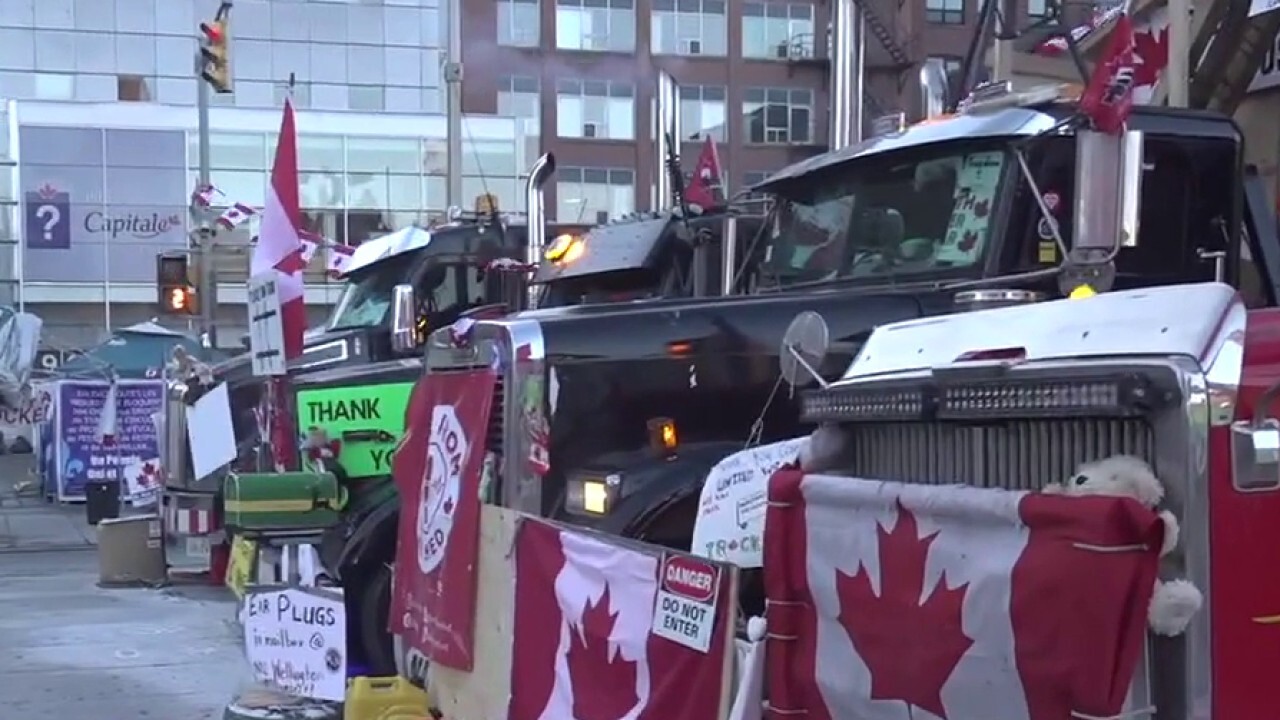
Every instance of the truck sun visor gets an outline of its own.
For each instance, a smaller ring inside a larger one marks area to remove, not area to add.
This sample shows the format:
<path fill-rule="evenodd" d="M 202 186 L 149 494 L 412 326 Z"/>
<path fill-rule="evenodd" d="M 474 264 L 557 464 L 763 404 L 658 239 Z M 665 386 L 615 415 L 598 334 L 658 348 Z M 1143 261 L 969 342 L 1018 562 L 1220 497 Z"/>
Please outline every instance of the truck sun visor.
<path fill-rule="evenodd" d="M 19 312 L 11 307 L 0 307 L 0 403 L 9 407 L 17 407 L 23 404 L 27 385 L 34 362 L 43 324 L 41 318 L 32 314 Z"/>

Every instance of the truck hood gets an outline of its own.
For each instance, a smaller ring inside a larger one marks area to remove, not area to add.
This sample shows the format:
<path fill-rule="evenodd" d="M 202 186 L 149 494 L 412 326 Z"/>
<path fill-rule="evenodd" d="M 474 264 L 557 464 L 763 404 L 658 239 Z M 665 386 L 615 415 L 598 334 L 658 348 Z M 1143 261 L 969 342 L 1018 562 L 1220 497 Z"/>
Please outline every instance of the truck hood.
<path fill-rule="evenodd" d="M 332 331 L 326 331 L 306 339 L 302 355 L 289 363 L 290 373 L 331 368 L 343 364 L 357 362 L 368 355 L 370 345 L 377 328 L 354 328 Z M 252 377 L 250 353 L 246 352 L 213 366 L 214 373 L 219 379 L 236 384 Z"/>
<path fill-rule="evenodd" d="M 673 355 L 742 354 L 777 355 L 784 332 L 795 316 L 806 309 L 816 311 L 828 321 L 832 341 L 862 343 L 877 325 L 919 317 L 925 313 L 918 294 L 852 292 L 844 288 L 832 290 L 711 298 L 588 305 L 529 311 L 518 317 L 538 320 L 546 340 L 548 361 L 558 362 L 656 359 Z"/>

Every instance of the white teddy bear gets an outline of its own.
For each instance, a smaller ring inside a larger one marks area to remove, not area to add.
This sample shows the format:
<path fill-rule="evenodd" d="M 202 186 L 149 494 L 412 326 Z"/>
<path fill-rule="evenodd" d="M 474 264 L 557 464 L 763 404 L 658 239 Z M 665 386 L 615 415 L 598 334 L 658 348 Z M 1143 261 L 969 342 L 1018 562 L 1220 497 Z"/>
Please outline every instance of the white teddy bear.
<path fill-rule="evenodd" d="M 1087 495 L 1129 496 L 1155 511 L 1164 498 L 1165 488 L 1147 464 L 1137 457 L 1119 455 L 1081 465 L 1075 475 L 1064 484 L 1054 483 L 1046 486 L 1045 493 L 1080 496 Z M 1163 580 L 1158 579 L 1149 605 L 1148 624 L 1151 631 L 1158 635 L 1172 637 L 1184 633 L 1193 617 L 1203 606 L 1203 595 L 1195 585 L 1185 579 Z M 1159 510 L 1158 514 L 1164 525 L 1164 533 L 1160 556 L 1164 557 L 1176 548 L 1179 540 L 1179 522 L 1169 510 Z"/>

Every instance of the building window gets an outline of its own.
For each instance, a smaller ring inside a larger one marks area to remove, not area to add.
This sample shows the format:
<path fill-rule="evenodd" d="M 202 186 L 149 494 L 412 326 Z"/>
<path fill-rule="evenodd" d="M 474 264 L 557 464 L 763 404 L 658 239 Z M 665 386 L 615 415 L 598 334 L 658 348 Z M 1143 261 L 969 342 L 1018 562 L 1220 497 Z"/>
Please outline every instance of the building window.
<path fill-rule="evenodd" d="M 571 138 L 626 140 L 634 139 L 634 88 L 630 83 L 615 81 L 598 81 L 565 79 L 557 82 L 557 136 Z"/>
<path fill-rule="evenodd" d="M 752 191 L 751 188 L 767 179 L 773 173 L 765 171 L 749 171 L 744 173 L 743 180 L 742 191 L 750 198 L 761 198 L 766 197 L 764 193 Z"/>
<path fill-rule="evenodd" d="M 635 200 L 635 174 L 632 169 L 618 168 L 568 168 L 557 169 L 557 221 L 571 223 L 601 223 L 634 212 Z"/>
<path fill-rule="evenodd" d="M 556 45 L 557 49 L 608 52 L 633 52 L 635 48 L 635 19 L 634 0 L 557 0 L 556 13 Z"/>
<path fill-rule="evenodd" d="M 726 90 L 724 86 L 704 85 L 681 85 L 680 90 L 680 109 L 681 131 L 686 140 L 702 140 L 709 136 L 718 141 L 724 141 L 726 137 L 725 123 L 726 117 Z"/>
<path fill-rule="evenodd" d="M 509 46 L 538 47 L 540 39 L 540 16 L 538 0 L 500 0 L 497 4 L 497 36 L 499 44 Z"/>
<path fill-rule="evenodd" d="M 149 102 L 153 99 L 146 78 L 134 75 L 117 75 L 117 99 L 122 101 L 139 102 Z"/>
<path fill-rule="evenodd" d="M 1029 18 L 1033 20 L 1042 20 L 1047 18 L 1048 14 L 1048 5 L 1047 0 L 1028 0 L 1027 5 L 1027 13 Z"/>
<path fill-rule="evenodd" d="M 539 133 L 540 107 L 540 83 L 538 77 L 508 76 L 498 79 L 497 112 L 499 116 L 520 118 L 525 121 L 524 129 L 527 134 L 535 134 Z"/>
<path fill-rule="evenodd" d="M 723 56 L 727 54 L 727 20 L 725 0 L 652 0 L 651 51 L 654 55 Z"/>
<path fill-rule="evenodd" d="M 748 2 L 743 5 L 743 56 L 748 58 L 785 60 L 812 56 L 814 48 L 814 6 L 806 3 L 756 3 Z"/>
<path fill-rule="evenodd" d="M 931 23 L 950 24 L 963 24 L 965 13 L 965 0 L 926 0 L 926 20 Z"/>
<path fill-rule="evenodd" d="M 947 82 L 947 87 L 949 92 L 962 87 L 963 59 L 951 56 L 930 56 L 927 60 L 940 62 L 943 68 Z"/>
<path fill-rule="evenodd" d="M 754 144 L 807 144 L 812 140 L 813 108 L 813 91 L 801 88 L 746 88 L 744 95 L 744 113 L 747 142 Z"/>

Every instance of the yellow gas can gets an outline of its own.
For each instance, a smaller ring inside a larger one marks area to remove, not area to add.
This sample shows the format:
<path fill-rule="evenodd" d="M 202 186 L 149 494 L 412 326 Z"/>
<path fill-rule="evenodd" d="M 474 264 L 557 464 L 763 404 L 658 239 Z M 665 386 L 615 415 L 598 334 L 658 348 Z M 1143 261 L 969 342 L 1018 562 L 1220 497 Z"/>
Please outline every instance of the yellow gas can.
<path fill-rule="evenodd" d="M 397 676 L 381 677 L 357 677 L 349 680 L 344 707 L 344 720 L 425 720 L 428 716 L 428 696 L 424 690 L 413 685 L 407 680 Z"/>

